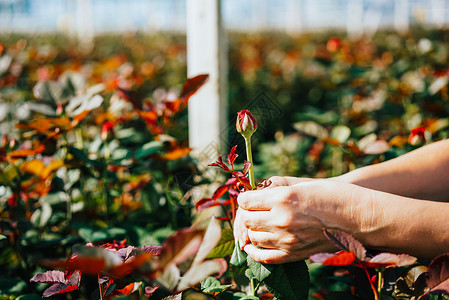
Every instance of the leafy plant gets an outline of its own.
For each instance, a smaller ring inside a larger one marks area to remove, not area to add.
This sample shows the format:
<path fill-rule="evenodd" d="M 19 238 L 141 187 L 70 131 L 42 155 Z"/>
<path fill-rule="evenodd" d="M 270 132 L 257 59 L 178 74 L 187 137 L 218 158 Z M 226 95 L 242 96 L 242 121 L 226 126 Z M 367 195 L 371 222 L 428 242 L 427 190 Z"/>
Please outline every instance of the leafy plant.
<path fill-rule="evenodd" d="M 366 276 L 365 281 L 355 280 L 356 284 L 357 294 L 372 297 L 375 299 L 382 299 L 389 297 L 396 299 L 424 299 L 428 298 L 430 294 L 449 294 L 446 284 L 449 277 L 449 273 L 446 271 L 447 257 L 447 253 L 436 258 L 429 264 L 428 268 L 422 265 L 416 265 L 418 259 L 406 254 L 378 253 L 373 255 L 368 252 L 358 240 L 343 231 L 326 229 L 324 231 L 327 238 L 335 244 L 341 251 L 334 253 L 320 253 L 312 255 L 309 259 L 311 263 L 318 263 L 329 266 L 344 266 L 351 270 L 351 266 L 361 269 Z M 408 266 L 412 266 L 403 276 L 399 276 L 393 281 L 394 285 L 389 294 L 386 288 L 387 283 L 383 275 L 391 268 L 398 269 L 403 269 Z M 367 291 L 367 283 L 371 293 Z M 359 276 L 356 271 L 353 276 Z M 376 272 L 373 276 L 372 269 Z M 358 296 L 353 294 L 351 297 Z"/>

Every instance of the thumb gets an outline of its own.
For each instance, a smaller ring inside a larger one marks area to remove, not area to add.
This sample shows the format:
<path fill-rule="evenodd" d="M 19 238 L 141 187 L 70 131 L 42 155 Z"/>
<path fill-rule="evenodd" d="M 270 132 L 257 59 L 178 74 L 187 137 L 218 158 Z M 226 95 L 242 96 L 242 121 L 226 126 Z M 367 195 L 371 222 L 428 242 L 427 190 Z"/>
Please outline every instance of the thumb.
<path fill-rule="evenodd" d="M 308 181 L 312 181 L 314 179 L 308 178 L 297 177 L 285 176 L 274 176 L 268 179 L 268 181 L 272 183 L 268 185 L 268 188 L 276 187 L 281 186 L 288 186 L 295 185 L 299 183 Z"/>
<path fill-rule="evenodd" d="M 238 212 L 242 209 L 238 209 L 234 223 L 234 227 L 233 232 L 234 230 L 234 236 L 239 242 L 240 243 L 239 247 L 243 248 L 246 245 L 250 243 L 249 237 L 248 234 L 248 229 L 244 226 L 243 221 L 241 218 L 241 213 Z"/>

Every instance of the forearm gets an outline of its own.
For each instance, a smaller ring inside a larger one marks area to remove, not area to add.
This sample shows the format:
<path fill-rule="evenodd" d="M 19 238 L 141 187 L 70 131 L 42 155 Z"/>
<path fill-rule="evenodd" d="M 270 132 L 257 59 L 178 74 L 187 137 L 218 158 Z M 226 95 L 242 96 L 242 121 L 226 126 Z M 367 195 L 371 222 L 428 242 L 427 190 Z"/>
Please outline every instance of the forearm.
<path fill-rule="evenodd" d="M 342 181 L 377 190 L 413 198 L 440 201 L 445 201 L 449 200 L 449 140 L 444 140 L 423 147 L 394 159 L 382 163 L 360 168 L 332 179 Z"/>
<path fill-rule="evenodd" d="M 372 207 L 371 220 L 373 226 L 366 232 L 362 231 L 354 235 L 364 241 L 367 247 L 371 247 L 375 249 L 397 253 L 407 253 L 418 257 L 427 258 L 431 258 L 444 253 L 449 252 L 449 234 L 447 230 L 449 224 L 449 220 L 447 217 L 449 213 L 449 204 L 445 203 L 430 201 L 413 199 L 381 192 L 373 192 L 372 199 L 372 204 L 366 205 Z"/>
<path fill-rule="evenodd" d="M 305 204 L 308 208 L 310 214 L 321 220 L 326 228 L 340 229 L 351 234 L 369 248 L 396 253 L 407 253 L 418 257 L 431 258 L 443 253 L 449 252 L 449 233 L 447 229 L 449 225 L 449 204 L 438 202 L 413 199 L 343 183 L 334 183 L 345 186 L 340 186 L 342 192 L 330 202 L 322 200 L 328 198 L 331 193 L 335 193 L 336 187 L 328 184 L 321 184 L 318 180 L 307 187 L 312 193 L 316 193 L 316 189 L 320 189 L 326 197 L 320 199 L 314 198 Z"/>

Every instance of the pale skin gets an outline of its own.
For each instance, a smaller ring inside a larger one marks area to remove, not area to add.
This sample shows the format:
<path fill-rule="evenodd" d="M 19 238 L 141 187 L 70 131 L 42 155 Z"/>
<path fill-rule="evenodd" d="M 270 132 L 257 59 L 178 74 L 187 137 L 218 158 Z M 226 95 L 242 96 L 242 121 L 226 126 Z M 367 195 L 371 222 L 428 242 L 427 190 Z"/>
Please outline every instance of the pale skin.
<path fill-rule="evenodd" d="M 449 251 L 449 202 L 449 176 L 449 139 L 430 144 L 392 160 L 358 169 L 337 177 L 326 179 L 312 179 L 289 177 L 271 177 L 272 184 L 266 189 L 241 193 L 238 198 L 239 207 L 234 226 L 234 234 L 244 249 L 254 260 L 265 263 L 281 263 L 305 259 L 314 253 L 335 251 L 338 249 L 323 235 L 323 228 L 342 230 L 351 234 L 368 248 L 395 253 L 405 253 L 424 258 L 431 258 Z"/>

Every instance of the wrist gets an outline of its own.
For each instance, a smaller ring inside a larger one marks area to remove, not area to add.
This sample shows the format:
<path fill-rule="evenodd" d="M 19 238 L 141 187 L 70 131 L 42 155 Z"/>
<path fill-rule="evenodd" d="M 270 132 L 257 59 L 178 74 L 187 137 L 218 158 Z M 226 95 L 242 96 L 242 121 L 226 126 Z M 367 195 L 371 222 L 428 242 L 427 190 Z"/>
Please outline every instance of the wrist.
<path fill-rule="evenodd" d="M 305 189 L 299 193 L 306 196 L 299 203 L 302 207 L 299 209 L 306 209 L 310 215 L 320 220 L 324 228 L 333 229 L 338 229 L 353 234 L 360 233 L 363 229 L 360 223 L 366 223 L 367 217 L 367 211 L 371 208 L 368 204 L 369 200 L 364 199 L 369 197 L 370 190 L 368 190 L 344 181 L 328 179 L 310 181 L 298 184 Z M 366 228 L 365 224 L 363 227 Z"/>

